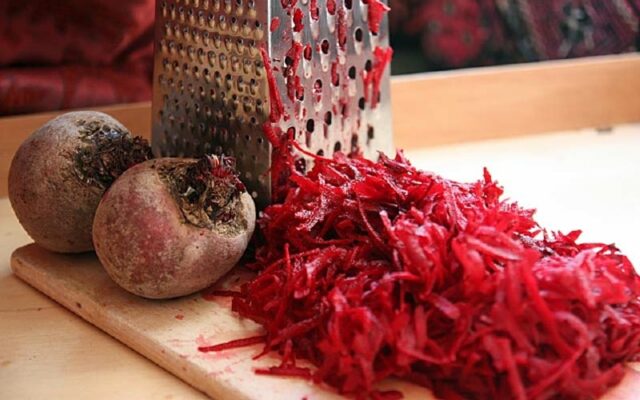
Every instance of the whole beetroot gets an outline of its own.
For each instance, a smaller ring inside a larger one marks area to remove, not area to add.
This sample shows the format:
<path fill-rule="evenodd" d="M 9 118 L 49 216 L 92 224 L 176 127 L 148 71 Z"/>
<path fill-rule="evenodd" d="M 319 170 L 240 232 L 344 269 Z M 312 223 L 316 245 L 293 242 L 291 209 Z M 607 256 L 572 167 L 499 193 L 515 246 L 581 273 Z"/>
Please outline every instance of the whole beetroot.
<path fill-rule="evenodd" d="M 239 260 L 247 247 L 255 226 L 255 204 L 237 177 L 227 158 L 206 157 L 199 160 L 191 159 L 164 158 L 147 161 L 126 171 L 105 194 L 98 208 L 94 222 L 93 235 L 97 255 L 111 278 L 124 289 L 137 295 L 149 298 L 170 298 L 190 294 L 211 285 L 232 268 Z"/>
<path fill-rule="evenodd" d="M 144 139 L 132 136 L 126 128 L 111 116 L 97 112 L 71 112 L 60 116 L 48 122 L 32 134 L 20 147 L 13 158 L 9 173 L 8 185 L 10 202 L 21 224 L 36 243 L 52 251 L 68 253 L 89 251 L 93 249 L 91 229 L 96 208 L 106 188 L 128 167 L 151 158 L 150 147 Z"/>

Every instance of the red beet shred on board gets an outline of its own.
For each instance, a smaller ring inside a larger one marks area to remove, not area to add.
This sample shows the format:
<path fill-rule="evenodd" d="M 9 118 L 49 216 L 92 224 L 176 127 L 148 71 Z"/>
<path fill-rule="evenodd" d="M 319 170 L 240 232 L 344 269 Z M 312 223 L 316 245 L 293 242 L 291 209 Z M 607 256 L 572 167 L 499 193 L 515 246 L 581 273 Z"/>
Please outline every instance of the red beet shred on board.
<path fill-rule="evenodd" d="M 578 243 L 579 232 L 548 234 L 533 220 L 533 211 L 500 199 L 502 190 L 487 172 L 477 183 L 464 184 L 413 168 L 401 152 L 394 159 L 381 155 L 378 162 L 336 154 L 333 160 L 316 156 L 314 168 L 305 177 L 291 167 L 290 184 L 283 202 L 268 206 L 259 222 L 264 243 L 258 248 L 253 266 L 259 275 L 243 286 L 239 295 L 233 297 L 233 310 L 265 326 L 264 352 L 277 351 L 282 355 L 282 364 L 258 373 L 304 377 L 336 387 L 340 392 L 363 397 L 398 396 L 398 392 L 376 393 L 374 383 L 393 375 L 429 387 L 442 398 L 504 399 L 549 398 L 593 398 L 621 380 L 625 362 L 635 359 L 640 351 L 640 281 L 629 260 L 612 245 Z M 295 365 L 298 358 L 308 359 L 317 367 L 312 370 Z"/>

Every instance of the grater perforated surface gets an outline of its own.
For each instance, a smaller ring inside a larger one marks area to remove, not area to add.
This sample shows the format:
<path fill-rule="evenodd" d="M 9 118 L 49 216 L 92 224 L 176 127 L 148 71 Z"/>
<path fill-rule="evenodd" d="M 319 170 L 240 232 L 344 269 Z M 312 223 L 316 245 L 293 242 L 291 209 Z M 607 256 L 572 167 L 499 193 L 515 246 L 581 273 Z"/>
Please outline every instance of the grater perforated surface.
<path fill-rule="evenodd" d="M 369 5 L 359 0 L 158 0 L 156 10 L 156 49 L 155 53 L 152 146 L 157 156 L 199 156 L 210 153 L 234 156 L 242 178 L 260 207 L 269 203 L 271 181 L 269 171 L 273 155 L 271 145 L 264 136 L 263 125 L 268 122 L 286 132 L 293 128 L 298 142 L 313 153 L 329 155 L 336 151 L 350 152 L 358 147 L 367 157 L 376 157 L 376 150 L 390 151 L 392 146 L 389 87 L 389 69 L 380 56 L 388 47 L 387 20 L 383 17 L 377 35 L 369 23 Z M 268 74 L 275 79 L 285 113 L 279 120 L 270 122 L 269 117 L 274 101 L 269 95 Z M 261 49 L 266 52 L 271 69 L 265 69 Z M 365 0 L 376 3 L 380 0 Z"/>

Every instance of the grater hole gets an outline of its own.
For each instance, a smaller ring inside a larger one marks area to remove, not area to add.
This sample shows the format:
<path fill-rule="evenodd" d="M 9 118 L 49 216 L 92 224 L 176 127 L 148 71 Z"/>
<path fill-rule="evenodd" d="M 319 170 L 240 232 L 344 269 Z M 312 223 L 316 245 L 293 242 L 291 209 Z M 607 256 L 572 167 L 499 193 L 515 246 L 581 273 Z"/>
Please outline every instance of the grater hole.
<path fill-rule="evenodd" d="M 328 54 L 329 52 L 329 47 L 330 45 L 328 40 L 326 39 L 324 39 L 321 43 L 321 50 L 323 54 Z"/>
<path fill-rule="evenodd" d="M 324 118 L 325 123 L 329 126 L 332 124 L 333 115 L 331 111 L 327 111 Z"/>
<path fill-rule="evenodd" d="M 355 79 L 356 77 L 356 68 L 353 66 L 351 66 L 348 71 L 348 75 L 350 79 Z"/>
<path fill-rule="evenodd" d="M 362 110 L 366 109 L 365 108 L 365 101 L 364 97 L 361 97 L 358 102 L 359 108 Z"/>
<path fill-rule="evenodd" d="M 363 32 L 361 28 L 357 28 L 354 33 L 355 40 L 358 42 L 362 42 L 363 40 Z"/>
<path fill-rule="evenodd" d="M 290 127 L 287 129 L 286 136 L 286 137 L 291 138 L 295 138 L 296 130 L 294 127 Z M 299 132 L 301 137 L 302 133 L 302 132 Z"/>
<path fill-rule="evenodd" d="M 359 149 L 358 140 L 359 139 L 357 134 L 353 134 L 351 138 L 351 153 L 355 153 L 358 152 Z"/>
<path fill-rule="evenodd" d="M 342 146 L 341 142 L 337 141 L 334 146 L 334 153 L 339 152 L 341 151 L 342 147 Z"/>
<path fill-rule="evenodd" d="M 322 157 L 323 155 L 324 157 L 324 151 L 321 149 L 317 151 L 316 154 L 317 155 Z"/>
<path fill-rule="evenodd" d="M 367 60 L 365 63 L 365 67 L 364 65 L 365 71 L 370 72 L 372 69 L 372 64 L 371 60 Z"/>
<path fill-rule="evenodd" d="M 303 52 L 303 56 L 305 60 L 310 61 L 312 58 L 312 49 L 311 45 L 307 44 L 304 48 Z"/>
<path fill-rule="evenodd" d="M 340 85 L 340 75 L 335 68 L 332 67 L 331 74 L 331 79 L 333 86 L 337 86 L 336 87 Z"/>
<path fill-rule="evenodd" d="M 349 104 L 345 103 L 341 105 L 340 113 L 344 119 L 345 117 L 346 119 L 348 112 L 348 105 Z"/>
<path fill-rule="evenodd" d="M 304 158 L 300 158 L 295 161 L 295 169 L 299 172 L 303 174 L 306 172 L 306 161 Z"/>
<path fill-rule="evenodd" d="M 369 145 L 372 139 L 373 140 L 375 137 L 375 131 L 373 126 L 369 125 L 367 131 L 367 145 Z"/>
<path fill-rule="evenodd" d="M 289 56 L 286 56 L 284 62 L 285 62 L 285 66 L 289 67 L 292 66 L 293 62 L 293 58 Z"/>
<path fill-rule="evenodd" d="M 314 100 L 319 103 L 321 102 L 322 98 L 322 94 L 323 84 L 321 80 L 317 79 L 314 83 L 314 89 L 313 87 L 314 95 Z"/>
<path fill-rule="evenodd" d="M 306 125 L 306 130 L 310 133 L 312 133 L 314 131 L 315 127 L 315 123 L 313 119 L 308 119 Z"/>
<path fill-rule="evenodd" d="M 345 0 L 344 3 L 345 7 L 349 10 L 353 9 L 352 8 L 352 0 Z"/>

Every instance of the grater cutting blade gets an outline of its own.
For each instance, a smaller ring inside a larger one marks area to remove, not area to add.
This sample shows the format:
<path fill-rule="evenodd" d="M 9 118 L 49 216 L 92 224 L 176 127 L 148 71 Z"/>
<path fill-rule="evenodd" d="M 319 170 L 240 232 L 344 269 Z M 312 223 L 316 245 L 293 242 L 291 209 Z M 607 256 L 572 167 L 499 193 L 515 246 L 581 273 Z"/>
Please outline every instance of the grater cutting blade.
<path fill-rule="evenodd" d="M 261 209 L 271 201 L 271 182 L 270 169 L 275 150 L 264 135 L 265 127 L 278 128 L 283 132 L 293 132 L 298 142 L 311 153 L 330 155 L 336 151 L 350 152 L 359 149 L 366 157 L 375 158 L 378 150 L 388 152 L 392 150 L 389 80 L 388 28 L 384 3 L 378 0 L 158 0 L 156 6 L 152 144 L 155 156 L 201 156 L 205 154 L 224 154 L 235 157 L 240 176 Z M 281 116 L 271 110 L 275 108 L 284 110 Z M 270 94 L 269 85 L 270 77 L 274 85 Z M 307 168 L 312 161 L 306 158 Z"/>

